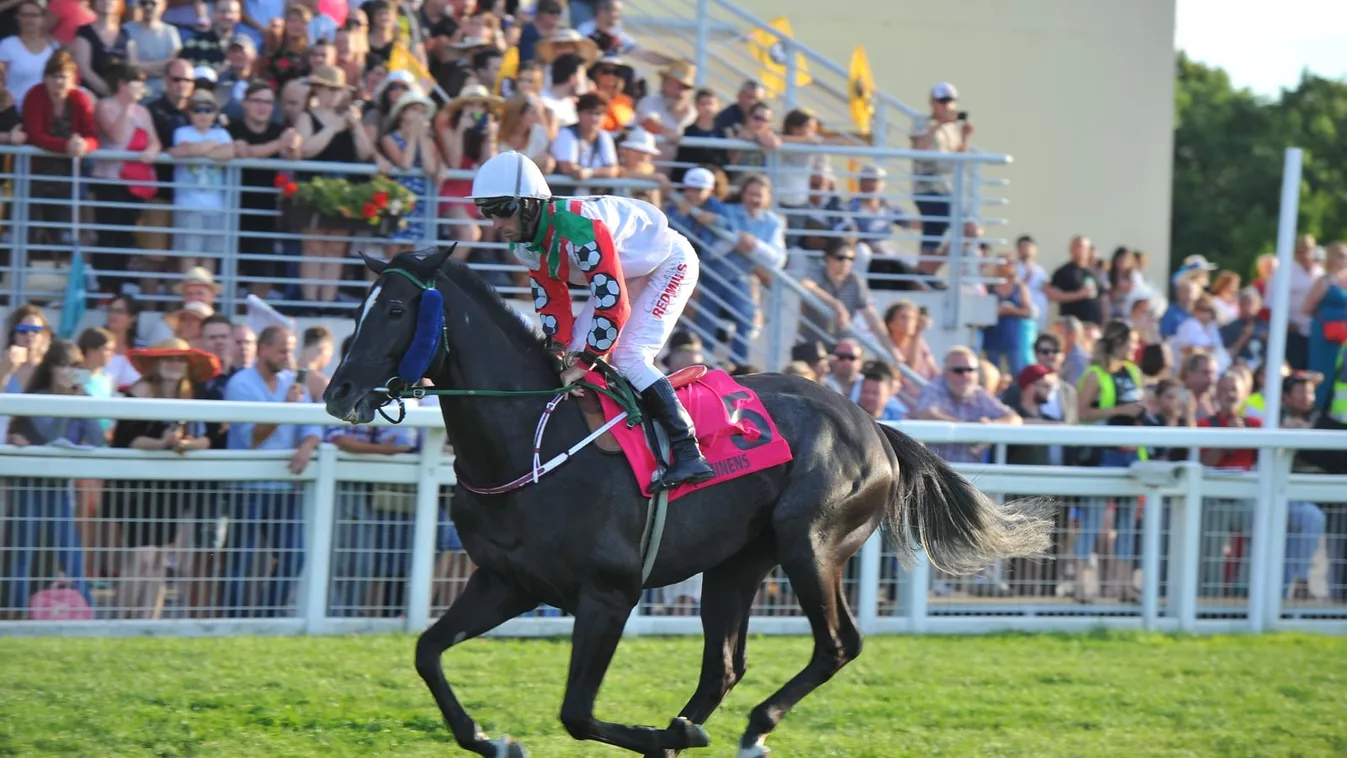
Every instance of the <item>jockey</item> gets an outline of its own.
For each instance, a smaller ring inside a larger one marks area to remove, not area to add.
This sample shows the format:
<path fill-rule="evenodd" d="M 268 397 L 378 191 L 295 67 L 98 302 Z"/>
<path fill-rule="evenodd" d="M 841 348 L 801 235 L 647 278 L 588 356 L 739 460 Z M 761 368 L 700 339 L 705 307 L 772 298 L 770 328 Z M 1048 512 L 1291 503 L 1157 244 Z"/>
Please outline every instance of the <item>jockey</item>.
<path fill-rule="evenodd" d="M 597 359 L 604 358 L 639 391 L 647 409 L 667 432 L 673 457 L 662 481 L 663 487 L 704 482 L 715 475 L 697 445 L 692 419 L 654 361 L 675 327 L 697 281 L 700 264 L 688 240 L 670 228 L 661 210 L 646 202 L 615 196 L 554 198 L 540 169 L 527 157 L 511 150 L 492 157 L 477 170 L 470 197 L 530 272 L 534 302 L 547 337 L 567 346 L 576 362 L 560 373 L 563 386 L 581 379 Z M 568 281 L 588 285 L 592 295 L 577 319 L 572 312 Z"/>

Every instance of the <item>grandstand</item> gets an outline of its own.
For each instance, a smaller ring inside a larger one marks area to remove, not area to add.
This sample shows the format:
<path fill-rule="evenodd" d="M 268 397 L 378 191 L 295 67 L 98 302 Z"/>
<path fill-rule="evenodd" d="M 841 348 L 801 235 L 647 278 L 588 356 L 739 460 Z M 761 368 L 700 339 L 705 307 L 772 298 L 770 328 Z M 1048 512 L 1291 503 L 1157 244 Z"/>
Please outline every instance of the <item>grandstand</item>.
<path fill-rule="evenodd" d="M 8 330 L 0 409 L 6 419 L 0 535 L 0 634 L 265 632 L 314 633 L 422 628 L 454 598 L 472 567 L 445 509 L 457 480 L 438 413 L 413 409 L 402 429 L 338 427 L 312 402 L 236 404 L 219 376 L 172 395 L 137 379 L 165 362 L 145 348 L 213 354 L 227 376 L 286 351 L 256 338 L 274 324 L 293 331 L 308 399 L 319 397 L 370 281 L 359 257 L 447 243 L 535 324 L 526 272 L 464 197 L 477 164 L 509 146 L 537 161 L 559 195 L 610 191 L 662 206 L 703 258 L 701 286 L 664 361 L 797 373 L 831 387 L 938 450 L 983 489 L 1000 497 L 1051 496 L 1063 501 L 1051 561 L 1018 560 L 969 578 L 945 577 L 923 562 L 905 572 L 876 536 L 856 558 L 846 584 L 865 632 L 978 631 L 998 628 L 1347 629 L 1347 512 L 1338 493 L 1345 472 L 1330 424 L 1347 420 L 1303 400 L 1330 396 L 1336 369 L 1322 326 L 1347 318 L 1333 309 L 1347 248 L 1301 240 L 1290 300 L 1323 299 L 1322 311 L 1291 320 L 1285 390 L 1261 388 L 1274 320 L 1197 255 L 1170 269 L 1148 213 L 1138 238 L 1109 252 L 1080 237 L 1039 238 L 1015 217 L 1024 166 L 976 130 L 954 80 L 911 83 L 912 102 L 875 90 L 857 102 L 854 71 L 729 2 L 537 1 L 511 15 L 462 3 L 390 6 L 377 0 L 334 17 L 297 2 L 280 19 L 242 19 L 220 0 L 204 29 L 157 6 L 135 21 L 102 15 L 45 31 L 20 17 L 17 41 L 70 48 L 6 63 L 29 78 L 6 135 L 3 284 Z M 697 633 L 698 578 L 650 592 L 628 629 L 634 633 Z M 79 339 L 86 398 L 60 397 L 33 382 L 56 339 Z M 763 583 L 752 628 L 782 634 L 807 630 L 779 572 Z M 545 607 L 503 629 L 510 634 L 560 634 L 570 620 Z M 1288 427 L 1243 441 L 1215 426 L 1251 426 L 1266 402 Z M 295 431 L 272 445 L 241 444 L 226 428 L 273 423 Z M 247 505 L 256 491 L 282 493 L 264 516 Z M 1100 374 L 1132 399 L 1106 403 Z M 1249 286 L 1260 299 L 1277 291 L 1268 277 Z M 1279 449 L 1257 468 L 1254 448 Z"/>

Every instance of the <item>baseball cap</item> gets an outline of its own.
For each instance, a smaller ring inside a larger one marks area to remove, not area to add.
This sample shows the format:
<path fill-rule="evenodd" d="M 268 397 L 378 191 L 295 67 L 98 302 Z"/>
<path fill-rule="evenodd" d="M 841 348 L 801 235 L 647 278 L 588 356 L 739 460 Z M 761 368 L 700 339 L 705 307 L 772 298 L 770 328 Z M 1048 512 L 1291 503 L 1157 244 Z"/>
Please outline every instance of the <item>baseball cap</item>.
<path fill-rule="evenodd" d="M 686 172 L 683 179 L 683 184 L 688 187 L 699 189 L 714 189 L 715 185 L 715 176 L 710 170 L 699 167 L 694 167 Z"/>
<path fill-rule="evenodd" d="M 229 41 L 227 48 L 240 47 L 247 51 L 256 53 L 256 45 L 253 39 L 248 35 L 244 33 L 236 33 Z"/>
<path fill-rule="evenodd" d="M 887 171 L 879 165 L 871 163 L 864 166 L 860 169 L 859 176 L 863 179 L 884 179 L 887 175 Z"/>
<path fill-rule="evenodd" d="M 940 82 L 933 86 L 931 92 L 931 99 L 939 101 L 946 100 L 958 100 L 958 94 L 957 89 L 951 84 L 947 82 Z"/>
<path fill-rule="evenodd" d="M 1185 277 L 1191 274 L 1201 271 L 1213 271 L 1218 267 L 1211 263 L 1203 255 L 1192 255 L 1185 258 L 1172 277 L 1172 283 L 1176 284 Z"/>
<path fill-rule="evenodd" d="M 1017 377 L 1017 384 L 1022 391 L 1034 383 L 1053 373 L 1051 369 L 1041 364 L 1031 364 L 1023 369 Z"/>
<path fill-rule="evenodd" d="M 213 84 L 218 82 L 218 76 L 214 69 L 207 66 L 202 65 L 194 67 L 193 78 L 198 81 L 204 81 Z"/>

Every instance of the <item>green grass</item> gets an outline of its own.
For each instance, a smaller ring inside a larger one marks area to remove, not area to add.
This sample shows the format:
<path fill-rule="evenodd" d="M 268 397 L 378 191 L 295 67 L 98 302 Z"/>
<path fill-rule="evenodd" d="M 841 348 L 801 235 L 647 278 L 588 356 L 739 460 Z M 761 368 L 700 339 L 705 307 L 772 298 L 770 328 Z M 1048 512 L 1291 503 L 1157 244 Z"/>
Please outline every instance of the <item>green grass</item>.
<path fill-rule="evenodd" d="M 1347 639 L 1315 636 L 1186 637 L 1099 634 L 1082 636 L 898 637 L 870 638 L 862 657 L 790 713 L 768 742 L 781 758 L 829 756 L 1347 756 Z M 0 639 L 0 756 L 440 756 L 465 755 L 452 742 L 431 699 L 412 667 L 413 638 L 405 636 L 325 638 L 129 639 Z M 539 757 L 630 755 L 606 746 L 571 741 L 557 720 L 570 645 L 561 641 L 478 640 L 445 655 L 447 675 L 466 707 L 492 735 L 513 734 Z M 624 640 L 599 701 L 599 715 L 608 720 L 664 725 L 683 705 L 695 684 L 701 643 L 696 639 Z M 809 655 L 808 639 L 755 638 L 749 643 L 749 675 L 711 720 L 712 747 L 686 755 L 730 756 L 749 709 L 795 673 Z"/>

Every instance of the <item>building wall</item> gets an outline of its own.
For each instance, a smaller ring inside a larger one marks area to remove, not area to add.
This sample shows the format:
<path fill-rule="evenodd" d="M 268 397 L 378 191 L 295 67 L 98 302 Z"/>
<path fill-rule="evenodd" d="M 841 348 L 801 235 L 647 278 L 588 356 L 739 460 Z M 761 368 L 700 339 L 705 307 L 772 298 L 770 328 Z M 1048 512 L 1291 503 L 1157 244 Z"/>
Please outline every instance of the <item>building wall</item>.
<path fill-rule="evenodd" d="M 1015 164 L 988 173 L 1010 179 L 1012 186 L 998 190 L 1012 203 L 987 214 L 1009 217 L 1011 226 L 987 229 L 988 233 L 1011 238 L 1028 232 L 1038 239 L 1044 264 L 1050 267 L 1064 261 L 1069 236 L 1086 233 L 1107 256 L 1119 243 L 1135 246 L 1149 253 L 1151 275 L 1161 276 L 1168 262 L 1172 159 L 1175 0 L 1117 1 L 1113 0 L 955 0 L 919 3 L 912 0 L 848 0 L 826 4 L 813 0 L 740 0 L 740 7 L 766 21 L 785 14 L 800 42 L 845 67 L 856 44 L 864 44 L 879 89 L 924 112 L 932 83 L 954 82 L 976 128 L 974 142 L 985 151 L 1011 154 Z"/>

